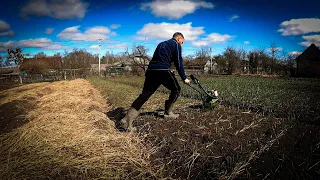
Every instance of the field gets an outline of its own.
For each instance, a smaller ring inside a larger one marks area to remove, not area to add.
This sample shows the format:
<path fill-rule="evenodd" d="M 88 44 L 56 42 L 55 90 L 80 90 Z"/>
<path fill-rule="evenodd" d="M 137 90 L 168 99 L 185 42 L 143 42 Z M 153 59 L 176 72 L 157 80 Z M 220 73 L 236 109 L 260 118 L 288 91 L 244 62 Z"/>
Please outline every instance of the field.
<path fill-rule="evenodd" d="M 144 142 L 147 142 L 158 148 L 151 157 L 155 166 L 163 167 L 164 176 L 179 179 L 229 179 L 238 178 L 253 179 L 276 178 L 285 179 L 289 178 L 310 179 L 320 176 L 320 130 L 319 126 L 320 104 L 320 85 L 318 79 L 289 79 L 254 77 L 232 76 L 210 77 L 199 78 L 200 83 L 207 88 L 218 90 L 220 98 L 219 105 L 213 110 L 201 110 L 199 97 L 198 93 L 182 83 L 182 94 L 175 107 L 175 111 L 180 114 L 179 120 L 171 121 L 166 121 L 157 115 L 156 111 L 163 109 L 164 100 L 168 97 L 168 91 L 162 87 L 157 91 L 142 108 L 140 117 L 135 123 L 139 130 L 139 135 L 144 138 Z M 140 94 L 143 83 L 143 77 L 115 77 L 106 81 L 98 78 L 92 78 L 91 82 L 108 98 L 109 103 L 113 105 L 113 111 L 109 111 L 109 118 L 115 121 L 121 119 L 132 102 Z"/>
<path fill-rule="evenodd" d="M 164 102 L 168 96 L 168 91 L 162 86 L 141 109 L 141 114 L 133 124 L 139 129 L 136 133 L 119 132 L 114 126 L 114 122 L 122 118 L 133 101 L 141 92 L 144 76 L 134 77 L 116 77 L 104 78 L 92 77 L 87 80 L 80 79 L 68 81 L 38 83 L 12 87 L 0 87 L 0 179 L 7 179 L 320 179 L 320 173 L 320 86 L 319 79 L 289 79 L 237 76 L 199 77 L 201 84 L 207 88 L 218 90 L 220 99 L 215 109 L 201 109 L 201 101 L 198 94 L 189 87 L 181 83 L 182 93 L 173 110 L 181 116 L 175 120 L 165 120 L 156 112 L 163 110 Z"/>

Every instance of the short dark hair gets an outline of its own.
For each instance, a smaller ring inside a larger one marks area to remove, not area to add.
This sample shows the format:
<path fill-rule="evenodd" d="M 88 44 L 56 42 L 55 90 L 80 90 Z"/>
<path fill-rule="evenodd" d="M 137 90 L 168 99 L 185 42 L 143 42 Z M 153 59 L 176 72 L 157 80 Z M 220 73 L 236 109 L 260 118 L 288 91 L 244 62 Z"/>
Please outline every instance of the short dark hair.
<path fill-rule="evenodd" d="M 182 36 L 183 40 L 184 38 L 183 34 L 179 32 L 175 32 L 173 35 L 173 38 L 176 38 L 178 36 Z"/>

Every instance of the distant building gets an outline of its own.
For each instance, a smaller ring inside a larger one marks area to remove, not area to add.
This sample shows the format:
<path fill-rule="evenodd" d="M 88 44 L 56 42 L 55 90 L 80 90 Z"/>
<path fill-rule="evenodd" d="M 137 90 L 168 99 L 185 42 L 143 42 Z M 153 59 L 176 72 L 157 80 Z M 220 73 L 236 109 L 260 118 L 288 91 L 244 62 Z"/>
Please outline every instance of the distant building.
<path fill-rule="evenodd" d="M 300 77 L 320 77 L 320 50 L 315 44 L 311 44 L 303 53 L 296 58 L 297 68 L 297 76 Z"/>
<path fill-rule="evenodd" d="M 105 71 L 112 65 L 110 64 L 100 64 L 100 71 Z M 91 64 L 91 69 L 96 72 L 98 72 L 99 70 L 99 64 Z"/>

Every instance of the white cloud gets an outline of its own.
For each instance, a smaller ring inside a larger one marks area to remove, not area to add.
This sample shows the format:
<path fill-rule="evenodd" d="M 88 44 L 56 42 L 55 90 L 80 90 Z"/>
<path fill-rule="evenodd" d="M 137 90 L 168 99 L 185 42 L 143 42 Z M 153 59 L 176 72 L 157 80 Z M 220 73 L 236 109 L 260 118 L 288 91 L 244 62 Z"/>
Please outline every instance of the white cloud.
<path fill-rule="evenodd" d="M 7 52 L 7 48 L 1 47 L 0 45 L 0 53 L 2 53 Z"/>
<path fill-rule="evenodd" d="M 32 39 L 16 41 L 2 42 L 0 42 L 0 52 L 3 52 L 4 49 L 6 52 L 8 48 L 15 48 L 19 47 L 24 48 L 39 48 L 44 49 L 55 50 L 63 48 L 60 44 L 52 42 L 50 39 L 44 38 L 38 38 L 36 39 Z"/>
<path fill-rule="evenodd" d="M 37 39 L 22 40 L 17 43 L 18 47 L 19 46 L 27 48 L 30 47 L 42 48 L 47 47 L 53 44 L 53 43 L 50 39 L 44 38 L 39 38 Z"/>
<path fill-rule="evenodd" d="M 29 14 L 30 15 L 41 16 L 47 16 L 59 19 L 72 19 L 74 18 L 83 19 L 89 5 L 88 3 L 82 2 L 82 0 L 31 0 L 21 9 L 21 16 L 27 18 Z"/>
<path fill-rule="evenodd" d="M 233 22 L 232 21 L 239 18 L 241 16 L 235 15 L 233 15 L 229 20 L 229 22 Z"/>
<path fill-rule="evenodd" d="M 97 45 L 92 45 L 89 47 L 90 49 L 99 50 L 99 46 Z"/>
<path fill-rule="evenodd" d="M 302 18 L 300 19 L 292 19 L 289 21 L 285 21 L 280 24 L 280 28 L 281 27 L 278 31 L 279 32 L 281 32 L 283 36 L 295 35 L 299 35 L 317 32 L 320 32 L 320 19 L 314 18 Z"/>
<path fill-rule="evenodd" d="M 135 40 L 141 40 L 141 41 L 145 40 L 149 40 L 150 39 L 146 36 L 137 36 L 136 35 Z M 157 43 L 159 41 L 160 42 L 163 40 L 158 40 Z M 171 34 L 171 36 L 172 36 L 172 35 Z"/>
<path fill-rule="evenodd" d="M 85 33 L 90 34 L 106 34 L 110 33 L 110 31 L 107 27 L 101 26 L 97 26 L 87 29 Z"/>
<path fill-rule="evenodd" d="M 294 51 L 290 52 L 289 51 L 288 55 L 298 55 L 302 54 L 302 52 Z"/>
<path fill-rule="evenodd" d="M 207 38 L 204 38 L 207 40 L 212 43 L 220 43 L 225 42 L 230 39 L 233 38 L 233 37 L 227 34 L 221 35 L 223 34 L 216 33 L 212 33 L 210 34 L 209 34 Z"/>
<path fill-rule="evenodd" d="M 312 35 L 308 36 L 302 36 L 303 39 L 307 41 L 305 41 L 300 43 L 300 45 L 306 46 L 307 47 L 311 45 L 313 42 L 316 46 L 320 46 L 320 35 Z"/>
<path fill-rule="evenodd" d="M 250 42 L 248 41 L 244 41 L 244 44 L 250 44 Z"/>
<path fill-rule="evenodd" d="M 54 30 L 53 28 L 47 28 L 45 32 L 47 34 L 52 34 Z"/>
<path fill-rule="evenodd" d="M 203 1 L 179 0 L 165 0 L 167 1 L 160 0 L 156 0 L 148 3 L 142 3 L 140 9 L 145 10 L 151 10 L 151 13 L 158 17 L 165 17 L 169 19 L 179 19 L 188 14 L 191 14 L 196 10 L 200 8 L 204 8 L 213 9 L 214 7 L 213 3 Z"/>
<path fill-rule="evenodd" d="M 126 49 L 127 47 L 127 45 L 125 44 L 115 44 L 117 45 L 112 45 L 106 47 L 109 49 Z"/>
<path fill-rule="evenodd" d="M 12 48 L 16 46 L 16 43 L 12 41 L 8 41 L 10 42 L 0 42 L 0 52 L 7 52 L 8 47 L 9 48 Z"/>
<path fill-rule="evenodd" d="M 43 48 L 43 49 L 52 50 L 57 50 L 65 48 L 61 45 L 59 44 L 55 44 L 48 46 Z"/>
<path fill-rule="evenodd" d="M 224 34 L 224 35 L 217 33 L 212 33 L 208 35 L 207 36 L 206 38 L 202 38 L 199 40 L 193 41 L 192 44 L 194 46 L 205 46 L 209 45 L 213 43 L 217 44 L 218 43 L 223 43 L 235 37 L 227 34 Z"/>
<path fill-rule="evenodd" d="M 277 51 L 282 51 L 284 49 L 281 47 L 275 47 L 274 50 Z M 271 51 L 272 49 L 272 48 L 268 48 L 267 51 L 269 52 L 273 52 Z"/>
<path fill-rule="evenodd" d="M 57 36 L 62 39 L 78 41 L 96 41 L 100 38 L 103 40 L 105 40 L 109 38 L 108 34 L 109 36 L 110 31 L 107 27 L 101 26 L 96 26 L 88 29 L 83 33 L 79 30 L 77 29 L 81 26 L 74 26 L 65 29 L 58 34 Z"/>
<path fill-rule="evenodd" d="M 201 40 L 199 41 L 193 41 L 192 44 L 194 46 L 200 47 L 201 46 L 207 46 L 211 43 L 208 41 Z"/>
<path fill-rule="evenodd" d="M 7 31 L 11 29 L 10 25 L 7 23 L 1 20 L 0 21 L 0 32 Z"/>
<path fill-rule="evenodd" d="M 203 29 L 205 27 L 192 27 L 192 23 L 190 22 L 185 24 L 171 23 L 167 23 L 163 22 L 158 24 L 152 23 L 145 24 L 142 29 L 137 32 L 138 36 L 138 37 L 135 38 L 139 40 L 144 40 L 146 36 L 149 39 L 156 39 L 158 38 L 163 39 L 167 39 L 172 38 L 172 35 L 176 32 L 181 32 L 184 36 L 186 41 L 190 41 L 195 40 L 201 35 L 205 33 Z"/>
<path fill-rule="evenodd" d="M 112 32 L 111 31 L 110 36 L 116 36 L 119 35 L 115 32 Z"/>
<path fill-rule="evenodd" d="M 14 36 L 14 33 L 11 29 L 10 25 L 4 21 L 0 20 L 0 37 L 5 36 Z"/>
<path fill-rule="evenodd" d="M 112 24 L 111 26 L 110 24 L 110 29 L 116 29 L 122 26 L 119 24 Z"/>
<path fill-rule="evenodd" d="M 0 37 L 3 36 L 14 36 L 14 32 L 10 30 L 11 31 L 3 32 L 0 33 Z"/>

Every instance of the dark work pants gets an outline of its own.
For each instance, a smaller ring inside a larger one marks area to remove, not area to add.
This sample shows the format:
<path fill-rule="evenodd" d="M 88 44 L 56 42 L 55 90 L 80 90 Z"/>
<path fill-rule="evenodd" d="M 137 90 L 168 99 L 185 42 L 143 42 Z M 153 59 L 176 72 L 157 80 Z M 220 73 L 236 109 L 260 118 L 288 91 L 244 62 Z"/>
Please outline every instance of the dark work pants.
<path fill-rule="evenodd" d="M 161 84 L 162 85 L 171 91 L 169 98 L 166 103 L 170 104 L 175 103 L 180 94 L 181 88 L 178 83 L 177 80 L 174 75 L 170 70 L 147 70 L 146 74 L 145 75 L 145 79 L 144 86 L 142 92 L 136 100 L 135 100 L 131 106 L 132 107 L 139 111 L 142 106 L 151 96 L 158 88 Z"/>

